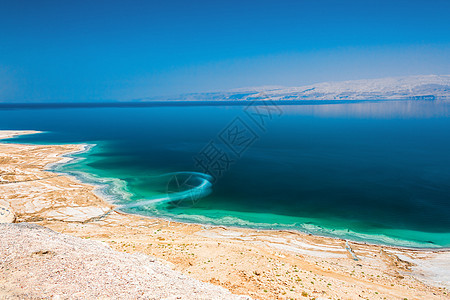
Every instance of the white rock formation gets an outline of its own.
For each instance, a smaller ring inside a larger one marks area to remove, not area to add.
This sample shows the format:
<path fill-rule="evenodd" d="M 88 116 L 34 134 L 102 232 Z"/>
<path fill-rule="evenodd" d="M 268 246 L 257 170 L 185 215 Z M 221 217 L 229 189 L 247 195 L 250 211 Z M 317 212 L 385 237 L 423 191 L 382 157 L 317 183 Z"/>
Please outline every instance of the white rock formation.
<path fill-rule="evenodd" d="M 228 101 L 251 100 L 257 99 L 264 100 L 268 99 L 277 100 L 365 100 L 408 99 L 421 100 L 450 99 L 450 75 L 421 75 L 419 76 L 398 77 L 388 78 L 357 80 L 319 83 L 310 85 L 295 87 L 287 87 L 271 86 L 247 88 L 243 88 L 225 92 L 198 93 L 167 97 L 153 97 L 140 100 L 180 100 L 203 101 Z"/>

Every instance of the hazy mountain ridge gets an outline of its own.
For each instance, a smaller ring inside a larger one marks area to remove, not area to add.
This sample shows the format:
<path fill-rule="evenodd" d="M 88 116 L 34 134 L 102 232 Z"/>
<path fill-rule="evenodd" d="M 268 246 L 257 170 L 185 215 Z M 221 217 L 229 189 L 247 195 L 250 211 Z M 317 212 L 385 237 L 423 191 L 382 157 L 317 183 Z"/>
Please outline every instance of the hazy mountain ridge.
<path fill-rule="evenodd" d="M 272 86 L 237 89 L 225 92 L 199 93 L 185 94 L 174 97 L 160 97 L 157 99 L 176 100 L 190 100 L 207 101 L 224 100 L 233 101 L 261 99 L 269 98 L 273 100 L 363 100 L 406 99 L 425 99 L 429 100 L 442 99 L 450 99 L 450 75 L 421 75 L 419 76 L 397 77 L 389 78 L 356 80 L 336 82 L 326 82 L 297 87 L 286 87 Z M 146 98 L 145 100 L 156 100 L 156 98 Z"/>

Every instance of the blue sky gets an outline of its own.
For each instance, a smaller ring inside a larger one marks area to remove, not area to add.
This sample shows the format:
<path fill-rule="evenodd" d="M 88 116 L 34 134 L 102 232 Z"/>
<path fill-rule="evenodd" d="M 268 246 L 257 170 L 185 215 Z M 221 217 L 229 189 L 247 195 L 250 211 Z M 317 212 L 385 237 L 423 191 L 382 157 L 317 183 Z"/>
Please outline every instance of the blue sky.
<path fill-rule="evenodd" d="M 450 74 L 450 0 L 406 1 L 327 1 L 323 0 L 297 1 L 245 1 L 129 1 L 42 1 L 0 0 L 0 102 L 84 101 L 127 100 L 149 96 L 168 95 L 190 92 L 224 90 L 249 86 L 270 85 L 301 85 L 324 81 L 424 74 Z"/>

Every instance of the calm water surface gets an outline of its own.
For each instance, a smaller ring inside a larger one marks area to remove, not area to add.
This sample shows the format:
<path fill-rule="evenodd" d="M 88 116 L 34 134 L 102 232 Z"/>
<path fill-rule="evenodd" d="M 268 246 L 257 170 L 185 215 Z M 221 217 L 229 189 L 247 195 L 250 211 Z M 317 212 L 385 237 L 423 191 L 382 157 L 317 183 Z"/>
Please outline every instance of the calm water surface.
<path fill-rule="evenodd" d="M 256 118 L 254 114 L 258 108 L 242 106 L 197 106 L 132 108 L 88 108 L 0 109 L 0 129 L 30 129 L 46 131 L 42 134 L 20 137 L 9 141 L 27 143 L 84 143 L 97 145 L 85 153 L 76 155 L 84 159 L 57 169 L 80 176 L 82 180 L 103 185 L 102 192 L 127 212 L 164 217 L 190 222 L 252 227 L 294 229 L 318 234 L 372 242 L 417 247 L 450 247 L 450 103 L 441 102 L 385 101 L 349 104 L 277 106 L 269 117 L 266 110 L 258 110 L 265 118 Z"/>

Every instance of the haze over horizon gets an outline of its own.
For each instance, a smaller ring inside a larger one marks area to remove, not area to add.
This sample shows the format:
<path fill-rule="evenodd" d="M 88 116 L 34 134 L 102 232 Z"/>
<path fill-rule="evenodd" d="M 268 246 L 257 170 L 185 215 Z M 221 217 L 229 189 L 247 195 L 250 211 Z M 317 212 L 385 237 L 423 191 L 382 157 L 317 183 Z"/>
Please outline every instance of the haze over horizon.
<path fill-rule="evenodd" d="M 36 102 L 129 100 L 133 99 L 185 93 L 228 90 L 242 87 L 271 85 L 300 86 L 321 82 L 432 74 L 441 75 L 449 74 L 450 66 L 450 1 L 380 1 L 369 3 L 358 1 L 257 1 L 192 1 L 188 3 L 181 1 L 114 1 L 82 3 L 71 1 L 0 1 L 0 102 Z"/>

